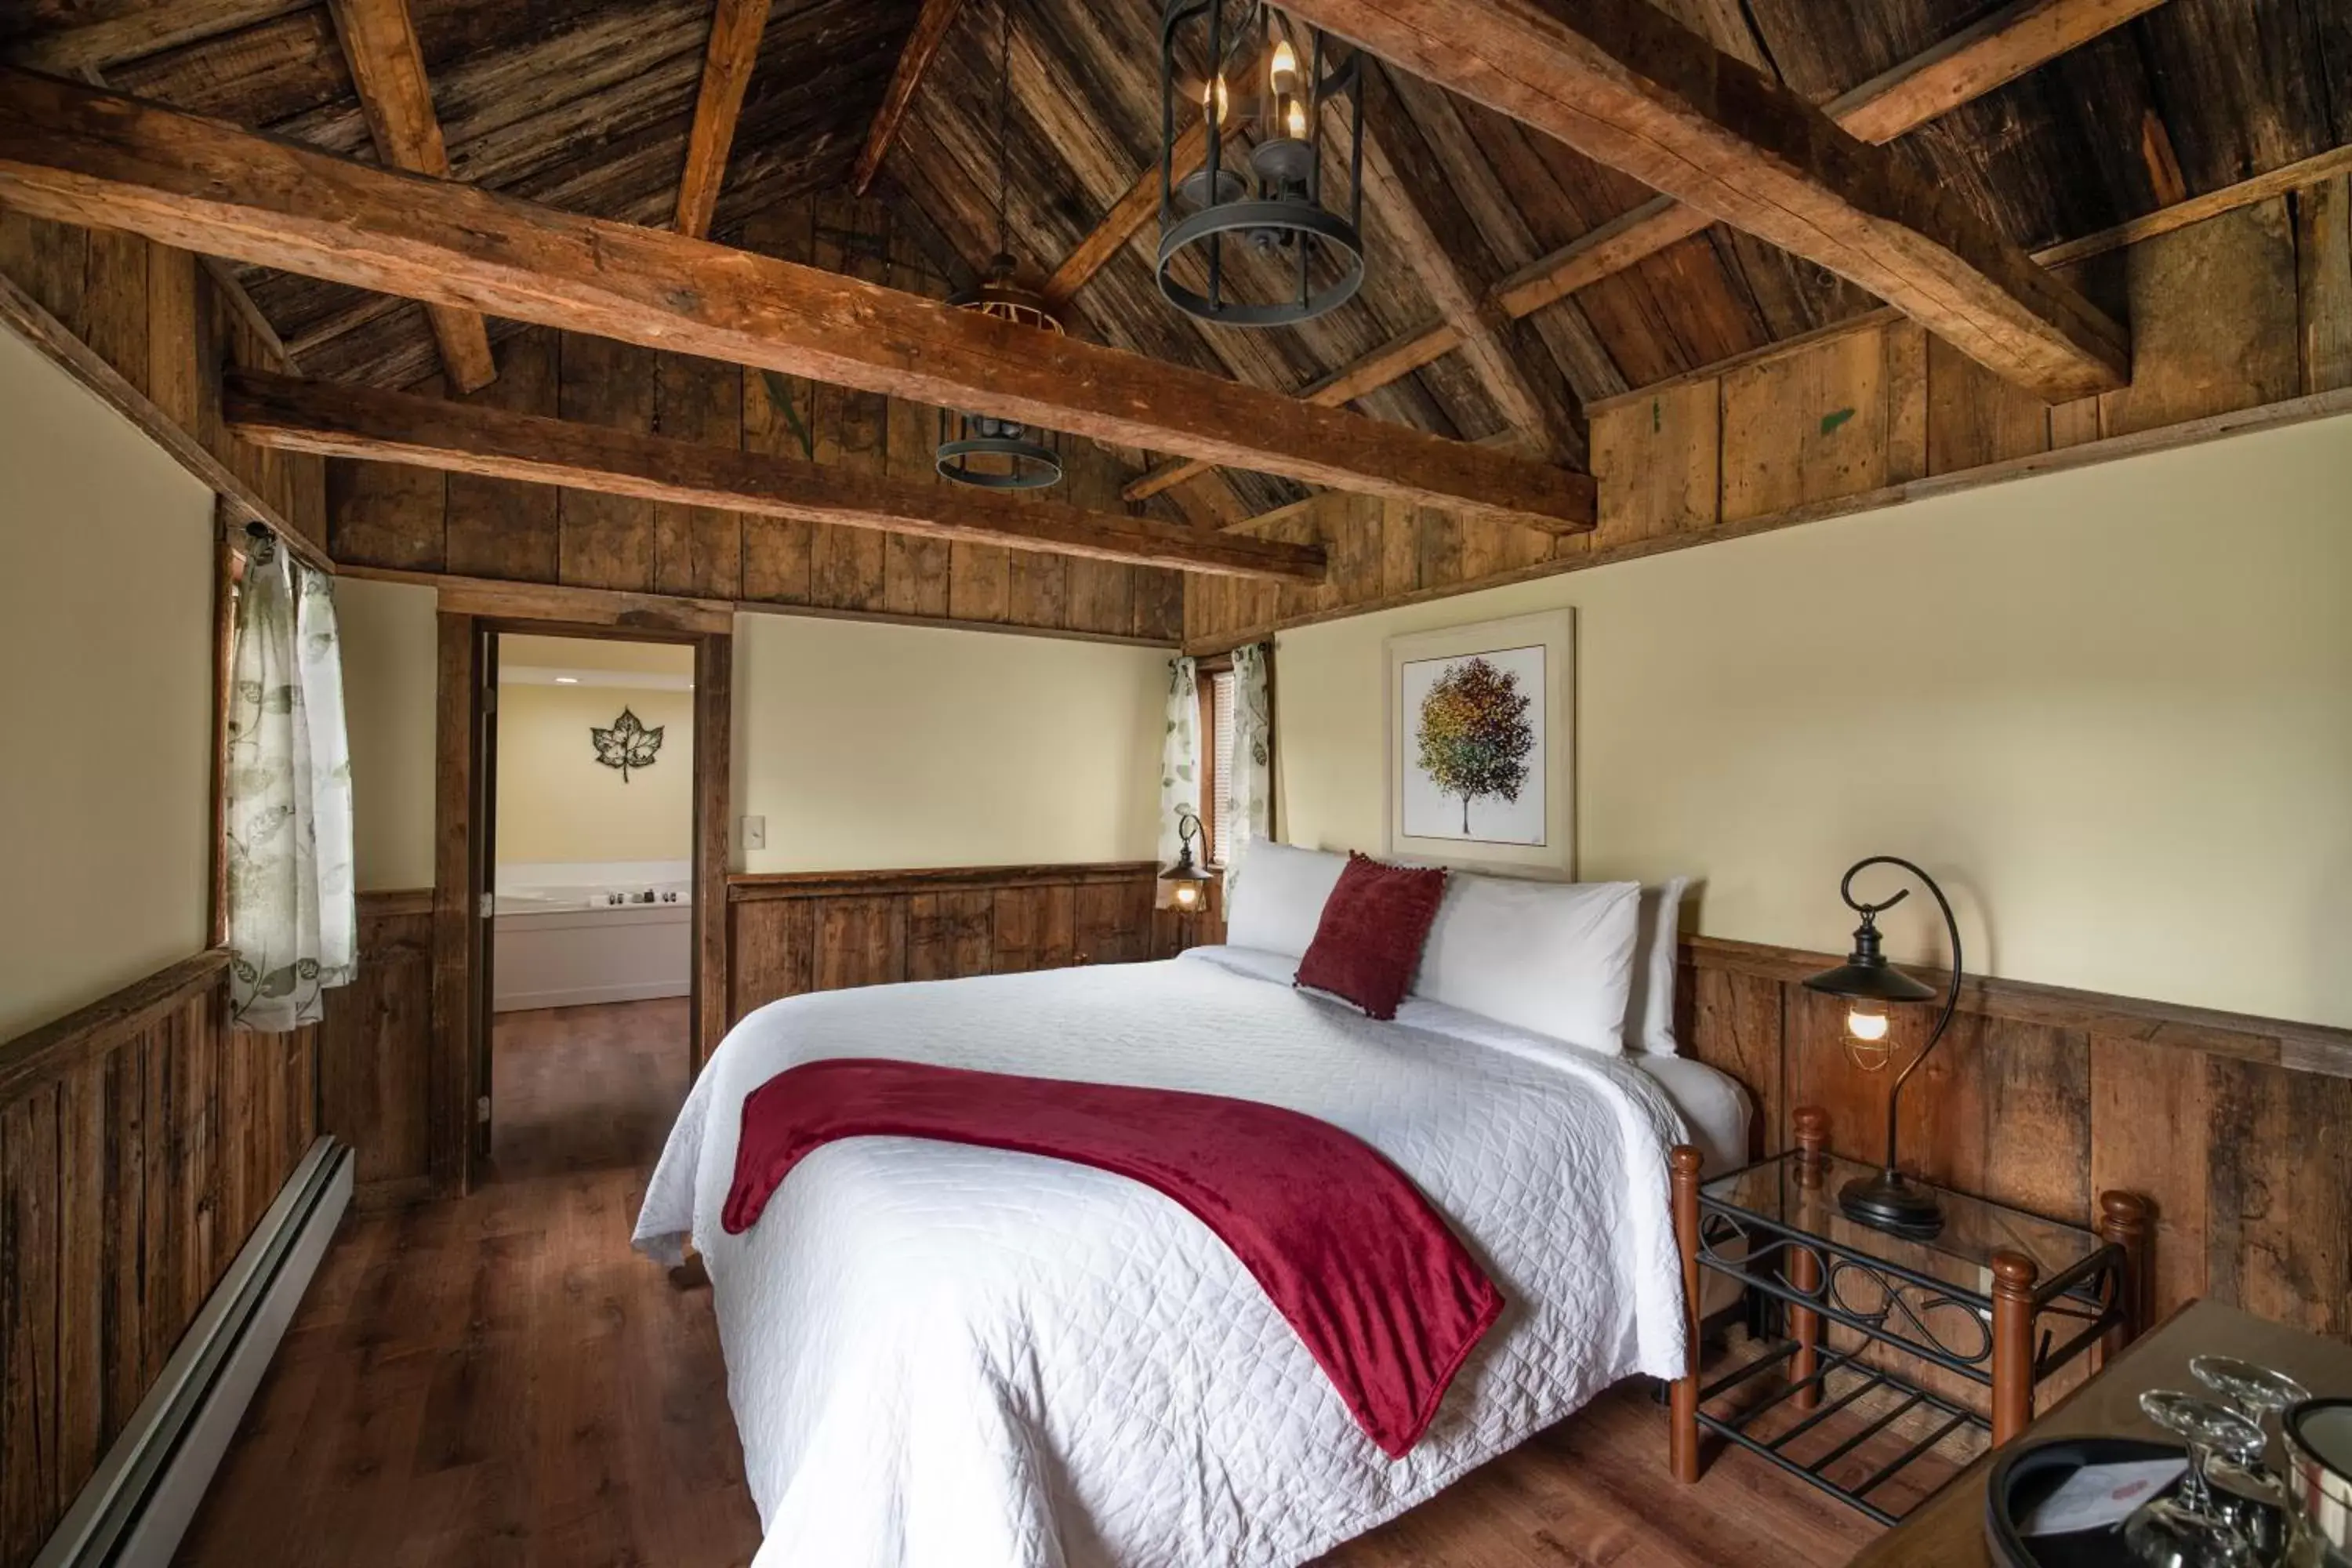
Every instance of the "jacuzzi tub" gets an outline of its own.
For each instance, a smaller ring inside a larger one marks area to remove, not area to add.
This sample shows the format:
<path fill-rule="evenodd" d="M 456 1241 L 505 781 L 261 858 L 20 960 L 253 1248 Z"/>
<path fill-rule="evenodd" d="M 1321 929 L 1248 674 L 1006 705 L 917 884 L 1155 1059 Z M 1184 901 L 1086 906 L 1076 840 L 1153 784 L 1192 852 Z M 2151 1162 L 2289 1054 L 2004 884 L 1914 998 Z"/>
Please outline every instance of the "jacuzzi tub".
<path fill-rule="evenodd" d="M 504 1011 L 686 995 L 690 992 L 692 938 L 690 868 L 684 862 L 501 865 L 494 902 L 494 1011 Z"/>

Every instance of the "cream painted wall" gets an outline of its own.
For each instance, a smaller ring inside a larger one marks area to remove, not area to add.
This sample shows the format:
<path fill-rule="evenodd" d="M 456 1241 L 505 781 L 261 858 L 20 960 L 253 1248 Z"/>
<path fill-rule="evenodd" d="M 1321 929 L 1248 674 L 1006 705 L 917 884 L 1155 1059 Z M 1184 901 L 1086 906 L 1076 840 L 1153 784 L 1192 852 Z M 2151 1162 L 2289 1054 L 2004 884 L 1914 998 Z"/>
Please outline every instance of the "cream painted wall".
<path fill-rule="evenodd" d="M 735 618 L 735 864 L 755 872 L 1141 859 L 1153 855 L 1166 652 L 1053 638 L 747 614 Z M 741 815 L 766 816 L 767 848 L 745 852 L 739 840 Z"/>
<path fill-rule="evenodd" d="M 59 1016 L 205 948 L 209 917 L 215 553 L 212 494 L 137 430 L 10 332 L 0 334 L 0 662 L 12 670 L 0 847 L 13 890 L 0 904 L 0 1041 Z"/>
<path fill-rule="evenodd" d="M 589 684 L 593 672 L 583 672 L 578 687 L 502 683 L 499 698 L 496 848 L 499 865 L 689 859 L 693 843 L 693 693 L 689 690 L 625 689 Z M 589 731 L 610 726 L 625 708 L 665 734 L 653 765 L 624 775 L 596 760 Z M 502 668 L 511 649 L 501 647 Z M 677 651 L 690 665 L 691 650 Z"/>
<path fill-rule="evenodd" d="M 334 590 L 343 646 L 346 719 L 352 765 L 356 886 L 362 891 L 431 888 L 434 879 L 434 812 L 436 704 L 436 595 L 431 587 L 341 577 Z"/>
<path fill-rule="evenodd" d="M 1906 855 L 1937 874 L 1958 906 L 1970 966 L 2007 977 L 2352 1026 L 2352 419 L 2338 418 L 1298 630 L 1279 637 L 1277 763 L 1284 836 L 1297 843 L 1380 849 L 1384 829 L 1383 639 L 1389 635 L 1567 605 L 1578 611 L 1580 873 L 1588 879 L 1703 877 L 1695 929 L 1727 937 L 1842 952 L 1853 921 L 1835 895 L 1845 865 L 1872 851 Z M 1916 957 L 1941 946 L 1918 918 L 1893 922 L 1890 947 Z"/>

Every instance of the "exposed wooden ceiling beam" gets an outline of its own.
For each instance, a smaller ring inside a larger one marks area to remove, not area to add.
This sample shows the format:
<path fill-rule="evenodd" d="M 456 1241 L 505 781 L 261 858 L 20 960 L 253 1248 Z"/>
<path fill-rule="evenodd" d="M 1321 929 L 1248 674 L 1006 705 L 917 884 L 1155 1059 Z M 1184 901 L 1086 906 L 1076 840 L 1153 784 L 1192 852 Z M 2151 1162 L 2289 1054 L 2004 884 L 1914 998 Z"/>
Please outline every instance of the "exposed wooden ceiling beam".
<path fill-rule="evenodd" d="M 961 7 L 962 0 L 925 0 L 901 54 L 854 170 L 852 183 L 855 194 L 863 197 L 879 171 L 923 78 Z"/>
<path fill-rule="evenodd" d="M 1380 220 L 1458 342 L 1475 374 L 1509 426 L 1543 456 L 1581 461 L 1585 445 L 1558 376 L 1540 381 L 1527 370 L 1511 342 L 1512 321 L 1493 306 L 1476 275 L 1498 270 L 1484 254 L 1469 218 L 1445 189 L 1442 176 L 1430 167 L 1411 119 L 1398 114 L 1379 125 L 1365 123 L 1360 133 L 1360 166 L 1364 203 Z M 1367 70 L 1367 82 L 1379 74 Z"/>
<path fill-rule="evenodd" d="M 52 30 L 12 47 L 6 53 L 11 61 L 38 69 L 70 74 L 118 61 L 141 58 L 308 8 L 314 0 L 173 0 L 165 5 L 43 7 L 62 17 L 76 12 L 98 18 Z"/>
<path fill-rule="evenodd" d="M 2165 0 L 2015 0 L 1914 58 L 1831 101 L 1826 110 L 1843 127 L 1866 142 L 1887 142 L 2162 4 Z M 1519 268 L 1493 287 L 1490 302 L 1505 315 L 1519 319 L 1637 264 L 1711 226 L 1711 216 L 1662 195 Z M 1454 324 L 1443 321 L 1404 334 L 1327 378 L 1326 387 L 1351 387 L 1344 398 L 1306 394 L 1318 401 L 1344 404 L 1394 382 L 1463 344 Z M 1147 499 L 1208 470 L 1209 465 L 1184 458 L 1160 465 L 1126 487 L 1128 500 Z"/>
<path fill-rule="evenodd" d="M 446 179 L 450 167 L 407 0 L 330 0 L 330 7 L 378 154 L 386 166 Z M 451 385 L 468 392 L 488 384 L 497 374 L 482 314 L 447 302 L 427 302 L 427 313 Z"/>
<path fill-rule="evenodd" d="M 221 418 L 229 430 L 252 445 L 541 483 L 654 500 L 1212 574 L 1320 582 L 1326 567 L 1321 549 L 1202 533 L 1183 525 L 874 472 L 376 389 L 237 371 L 225 382 Z"/>
<path fill-rule="evenodd" d="M 707 237 L 723 180 L 745 93 L 751 75 L 771 6 L 771 0 L 716 0 L 715 7 L 684 170 L 680 183 L 674 226 L 677 232 L 698 237 Z"/>
<path fill-rule="evenodd" d="M 1348 366 L 1310 384 L 1299 394 L 1305 401 L 1336 408 L 1396 381 L 1460 346 L 1462 340 L 1452 326 L 1443 324 L 1405 333 Z M 1199 459 L 1181 458 L 1159 464 L 1123 487 L 1122 499 L 1140 502 L 1208 471 L 1215 466 Z"/>
<path fill-rule="evenodd" d="M 2032 258 L 2046 267 L 2066 266 L 2116 251 L 2249 205 L 2304 191 L 2352 173 L 2352 143 L 2166 206 L 2094 233 L 2036 250 Z M 1816 346 L 1830 340 L 1884 328 L 1902 319 L 1900 312 L 1883 307 L 1651 382 L 1587 405 L 1591 414 L 1647 401 L 1678 388 L 1717 379 L 1734 369 L 1765 363 Z"/>
<path fill-rule="evenodd" d="M 969 407 L 1087 437 L 1173 452 L 1318 484 L 1579 531 L 1591 526 L 1596 502 L 1591 477 L 1307 403 L 1115 349 L 1037 332 L 867 282 L 677 235 L 567 213 L 459 184 L 405 175 L 65 81 L 0 67 L 0 199 L 41 217 L 141 232 L 155 239 L 330 280 L 952 407 Z"/>
<path fill-rule="evenodd" d="M 1950 194 L 1847 133 L 1797 95 L 1638 0 L 1496 0 L 1470 8 L 1450 0 L 1295 0 L 1292 9 L 1404 68 L 1557 138 L 1593 159 L 1864 287 L 2003 377 L 2053 402 L 2116 388 L 2128 380 L 2129 337 L 2076 290 L 2042 270 Z"/>
<path fill-rule="evenodd" d="M 1048 279 L 1043 291 L 1050 303 L 1065 305 L 1159 213 L 1162 167 L 1154 161 L 1139 173 L 1133 184 L 1112 205 L 1101 220 L 1068 254 Z M 1208 152 L 1209 121 L 1204 114 L 1180 134 L 1170 158 L 1169 180 L 1179 183 L 1203 166 Z M 1255 80 L 1263 66 L 1263 55 L 1255 55 L 1232 75 L 1234 81 Z"/>
<path fill-rule="evenodd" d="M 1825 110 L 1845 131 L 1865 142 L 1882 144 L 1986 94 L 2164 3 L 2160 0 L 2013 0 L 1925 51 L 1829 102 Z"/>

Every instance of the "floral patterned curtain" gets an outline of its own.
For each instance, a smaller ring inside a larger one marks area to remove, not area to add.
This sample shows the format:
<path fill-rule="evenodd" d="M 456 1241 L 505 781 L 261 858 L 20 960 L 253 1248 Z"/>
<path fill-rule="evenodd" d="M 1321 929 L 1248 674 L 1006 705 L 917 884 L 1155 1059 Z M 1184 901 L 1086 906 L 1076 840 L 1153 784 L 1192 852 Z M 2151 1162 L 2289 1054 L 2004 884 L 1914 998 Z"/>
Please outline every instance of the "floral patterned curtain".
<path fill-rule="evenodd" d="M 245 1028 L 280 1033 L 320 1019 L 323 990 L 350 982 L 356 959 L 351 789 L 336 617 L 328 578 L 290 559 L 273 538 L 257 538 L 244 575 L 233 626 L 227 743 L 226 844 L 233 1016 Z"/>
<path fill-rule="evenodd" d="M 1231 889 L 1234 871 L 1250 842 L 1272 837 L 1271 728 L 1268 672 L 1271 644 L 1251 644 L 1233 650 L 1234 711 L 1230 791 L 1234 842 L 1222 852 L 1228 867 L 1226 887 Z"/>
<path fill-rule="evenodd" d="M 1201 806 L 1201 758 L 1198 717 L 1197 668 L 1193 659 L 1181 656 L 1170 659 L 1159 817 L 1159 855 L 1162 867 L 1174 865 L 1180 852 L 1179 815 L 1182 812 L 1199 813 Z"/>

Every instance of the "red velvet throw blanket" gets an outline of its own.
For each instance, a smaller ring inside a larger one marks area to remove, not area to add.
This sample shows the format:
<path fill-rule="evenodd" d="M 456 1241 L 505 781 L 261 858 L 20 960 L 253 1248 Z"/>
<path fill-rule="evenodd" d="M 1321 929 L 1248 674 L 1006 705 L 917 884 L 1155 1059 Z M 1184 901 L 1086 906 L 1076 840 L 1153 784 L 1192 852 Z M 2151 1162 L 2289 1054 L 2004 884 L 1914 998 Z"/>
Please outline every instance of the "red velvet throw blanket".
<path fill-rule="evenodd" d="M 852 1058 L 814 1062 L 784 1070 L 746 1097 L 732 1184 L 721 1217 L 729 1234 L 748 1230 L 796 1163 L 830 1140 L 877 1135 L 918 1137 L 1043 1155 L 1103 1169 L 1145 1184 L 1181 1205 L 1217 1235 L 1255 1279 L 1331 1382 L 1360 1426 L 1391 1458 L 1402 1458 L 1425 1432 L 1454 1374 L 1502 1309 L 1501 1294 L 1417 1189 L 1374 1149 L 1339 1129 L 1286 1109 L 1217 1096 L 1006 1075 L 889 1060 Z"/>

